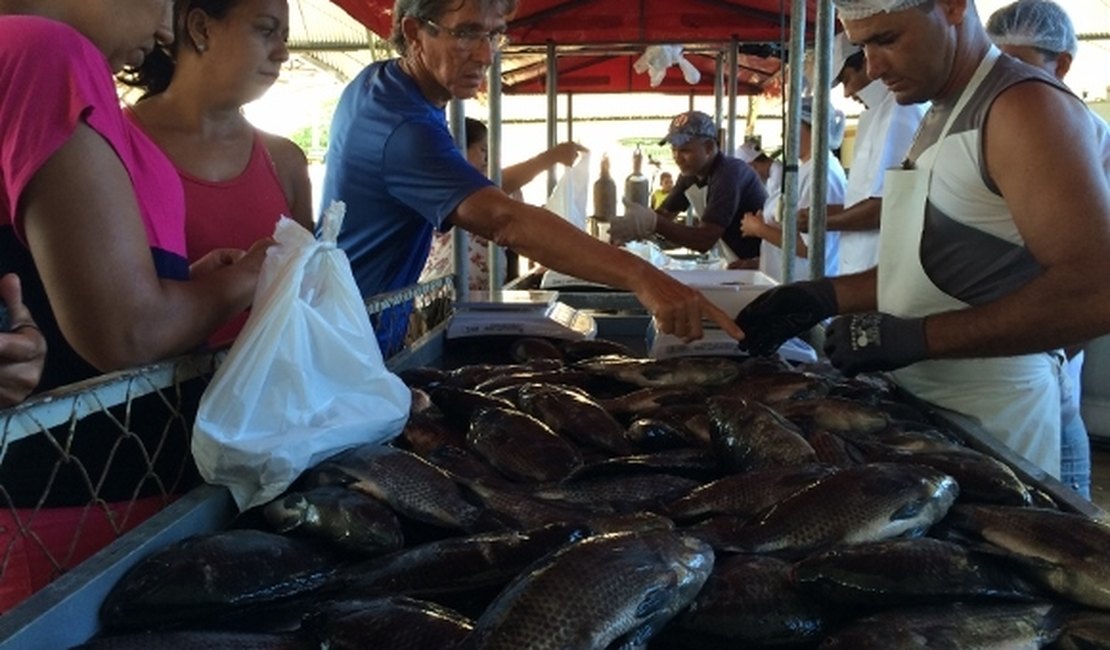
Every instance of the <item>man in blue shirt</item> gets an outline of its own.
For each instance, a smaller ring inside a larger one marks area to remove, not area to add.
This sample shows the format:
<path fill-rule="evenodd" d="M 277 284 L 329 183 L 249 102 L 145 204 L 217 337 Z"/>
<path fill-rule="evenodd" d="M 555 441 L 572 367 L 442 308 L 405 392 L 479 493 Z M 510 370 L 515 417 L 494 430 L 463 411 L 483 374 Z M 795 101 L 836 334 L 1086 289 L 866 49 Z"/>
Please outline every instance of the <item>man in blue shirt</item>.
<path fill-rule="evenodd" d="M 469 164 L 455 144 L 446 125 L 445 108 L 449 100 L 474 97 L 483 83 L 494 53 L 505 41 L 506 17 L 515 10 L 516 0 L 398 0 L 393 10 L 393 39 L 401 58 L 371 64 L 352 81 L 340 99 L 331 127 L 322 205 L 342 199 L 348 210 L 337 242 L 348 254 L 361 293 L 366 297 L 415 283 L 427 256 L 434 228 L 445 231 L 455 225 L 487 238 L 549 268 L 589 280 L 633 291 L 655 319 L 660 330 L 689 340 L 702 336 L 701 317 L 709 317 L 737 339 L 741 333 L 730 317 L 712 305 L 700 293 L 676 281 L 639 258 L 588 236 L 551 212 L 512 200 Z M 397 348 L 404 331 L 378 331 L 386 355 Z"/>

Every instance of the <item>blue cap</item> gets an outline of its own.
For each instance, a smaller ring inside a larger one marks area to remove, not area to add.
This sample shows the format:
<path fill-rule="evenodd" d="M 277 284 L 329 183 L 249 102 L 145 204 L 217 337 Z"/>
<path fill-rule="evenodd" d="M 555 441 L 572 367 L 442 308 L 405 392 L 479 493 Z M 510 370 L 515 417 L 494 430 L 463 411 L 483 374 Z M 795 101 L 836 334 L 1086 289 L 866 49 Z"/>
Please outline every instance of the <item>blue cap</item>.
<path fill-rule="evenodd" d="M 673 117 L 666 136 L 660 141 L 659 145 L 683 146 L 692 139 L 700 137 L 716 139 L 718 135 L 718 129 L 712 117 L 699 111 L 689 111 Z"/>

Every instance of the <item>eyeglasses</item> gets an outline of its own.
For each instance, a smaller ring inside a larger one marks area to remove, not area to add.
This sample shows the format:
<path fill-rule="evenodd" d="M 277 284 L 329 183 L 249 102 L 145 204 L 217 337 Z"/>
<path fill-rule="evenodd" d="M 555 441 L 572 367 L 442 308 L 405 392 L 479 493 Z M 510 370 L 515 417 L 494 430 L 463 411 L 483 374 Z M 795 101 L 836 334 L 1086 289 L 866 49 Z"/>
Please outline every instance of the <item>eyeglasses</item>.
<path fill-rule="evenodd" d="M 454 39 L 456 46 L 460 49 L 469 50 L 484 42 L 488 43 L 493 49 L 498 50 L 510 43 L 510 37 L 502 30 L 496 30 L 488 32 L 470 29 L 456 29 L 443 26 L 429 19 L 422 19 L 424 23 L 438 31 L 442 31 Z"/>

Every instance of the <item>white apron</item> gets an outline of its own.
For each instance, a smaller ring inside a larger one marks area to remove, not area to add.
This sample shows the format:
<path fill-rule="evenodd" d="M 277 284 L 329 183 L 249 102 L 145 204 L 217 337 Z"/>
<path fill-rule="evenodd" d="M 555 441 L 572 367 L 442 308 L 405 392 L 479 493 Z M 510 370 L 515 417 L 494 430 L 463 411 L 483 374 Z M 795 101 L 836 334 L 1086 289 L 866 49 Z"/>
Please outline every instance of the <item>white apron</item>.
<path fill-rule="evenodd" d="M 893 372 L 898 384 L 919 398 L 976 419 L 987 432 L 1053 477 L 1060 476 L 1061 398 L 1059 384 L 1060 362 L 1055 355 L 1040 353 L 1013 357 L 927 360 Z M 878 306 L 880 311 L 903 317 L 919 317 L 941 312 L 969 308 L 967 304 L 943 292 L 931 282 L 922 267 L 919 254 L 932 169 L 954 119 L 980 84 L 997 57 L 997 51 L 992 48 L 962 94 L 937 142 L 917 160 L 915 170 L 887 170 L 882 208 L 878 276 Z"/>
<path fill-rule="evenodd" d="M 689 203 L 689 211 L 698 217 L 699 220 L 703 217 L 707 202 L 708 184 L 700 187 L 696 184 L 692 184 L 685 190 L 684 194 Z M 718 252 L 718 256 L 728 264 L 739 259 L 733 252 L 729 246 L 722 240 L 718 240 L 716 247 Z"/>

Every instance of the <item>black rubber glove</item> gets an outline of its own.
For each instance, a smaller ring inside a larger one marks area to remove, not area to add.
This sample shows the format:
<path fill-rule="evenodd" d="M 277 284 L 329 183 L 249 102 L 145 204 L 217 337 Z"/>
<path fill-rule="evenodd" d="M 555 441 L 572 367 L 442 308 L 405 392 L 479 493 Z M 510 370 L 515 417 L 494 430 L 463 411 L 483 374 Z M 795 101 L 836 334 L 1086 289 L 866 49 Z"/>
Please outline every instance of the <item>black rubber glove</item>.
<path fill-rule="evenodd" d="M 838 317 L 827 328 L 824 350 L 833 365 L 849 376 L 862 372 L 892 370 L 906 366 L 926 358 L 927 352 L 924 318 L 905 319 L 878 312 L 870 312 Z"/>
<path fill-rule="evenodd" d="M 738 314 L 735 321 L 745 333 L 745 339 L 739 342 L 740 348 L 754 355 L 765 356 L 773 353 L 787 340 L 807 330 L 825 319 L 836 315 L 838 308 L 834 289 L 830 280 L 798 282 L 777 287 L 761 294 Z"/>

